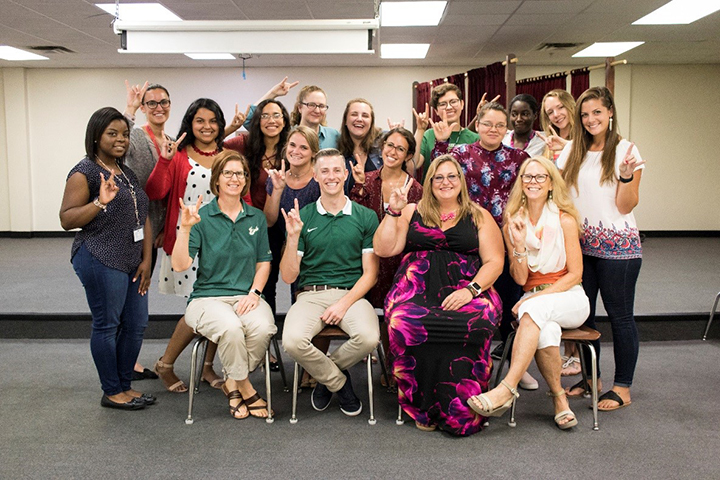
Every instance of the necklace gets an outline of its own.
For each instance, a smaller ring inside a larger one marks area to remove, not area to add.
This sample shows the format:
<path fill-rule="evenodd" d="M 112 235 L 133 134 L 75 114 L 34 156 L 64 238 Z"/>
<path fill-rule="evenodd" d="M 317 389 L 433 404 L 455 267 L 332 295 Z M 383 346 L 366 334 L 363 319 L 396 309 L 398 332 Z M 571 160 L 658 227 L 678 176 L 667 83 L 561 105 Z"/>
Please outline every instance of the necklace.
<path fill-rule="evenodd" d="M 294 173 L 290 170 L 287 171 L 287 175 L 296 179 L 298 179 L 304 176 L 312 170 L 310 169 L 307 170 L 307 171 L 300 174 Z"/>
<path fill-rule="evenodd" d="M 445 222 L 453 220 L 456 216 L 456 212 L 454 211 L 452 212 L 442 214 L 444 213 L 441 213 L 440 216 L 441 222 Z"/>
<path fill-rule="evenodd" d="M 192 149 L 197 153 L 202 156 L 208 157 L 212 157 L 216 155 L 220 152 L 219 147 L 214 150 L 209 152 L 205 152 L 201 150 L 200 150 L 193 144 L 191 144 Z"/>
<path fill-rule="evenodd" d="M 128 186 L 133 203 L 134 207 L 134 211 L 136 219 L 136 225 L 139 229 L 140 225 L 139 214 L 137 196 L 133 185 L 125 173 L 116 161 L 116 165 L 121 174 Z M 112 171 L 96 154 L 96 158 L 105 169 L 112 173 Z M 116 176 L 119 181 L 121 177 Z M 119 183 L 123 183 L 122 181 Z"/>

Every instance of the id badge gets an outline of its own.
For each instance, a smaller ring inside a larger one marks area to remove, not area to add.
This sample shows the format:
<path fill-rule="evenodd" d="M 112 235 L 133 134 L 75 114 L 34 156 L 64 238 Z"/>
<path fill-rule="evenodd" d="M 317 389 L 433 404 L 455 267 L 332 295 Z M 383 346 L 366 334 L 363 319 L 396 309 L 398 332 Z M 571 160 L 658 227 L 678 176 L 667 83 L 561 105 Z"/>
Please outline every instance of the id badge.
<path fill-rule="evenodd" d="M 144 227 L 139 227 L 133 231 L 134 241 L 137 242 L 142 241 L 144 238 Z"/>

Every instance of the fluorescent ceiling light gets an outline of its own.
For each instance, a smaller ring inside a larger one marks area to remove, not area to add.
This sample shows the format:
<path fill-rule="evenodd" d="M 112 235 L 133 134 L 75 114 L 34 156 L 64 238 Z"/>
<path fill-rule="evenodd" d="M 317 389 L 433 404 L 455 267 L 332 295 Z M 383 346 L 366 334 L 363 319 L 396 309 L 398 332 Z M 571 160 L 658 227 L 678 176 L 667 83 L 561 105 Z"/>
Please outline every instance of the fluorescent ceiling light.
<path fill-rule="evenodd" d="M 573 55 L 573 57 L 612 57 L 630 50 L 646 42 L 597 42 Z"/>
<path fill-rule="evenodd" d="M 192 59 L 197 60 L 233 60 L 237 58 L 229 53 L 185 53 L 185 55 Z"/>
<path fill-rule="evenodd" d="M 113 27 L 116 34 L 121 35 L 121 53 L 170 53 L 177 54 L 200 53 L 271 54 L 349 54 L 374 53 L 372 47 L 373 33 L 379 26 L 378 19 L 349 19 L 345 20 L 281 20 L 145 22 L 129 22 L 122 20 L 114 22 Z"/>
<path fill-rule="evenodd" d="M 0 46 L 0 59 L 12 61 L 44 60 L 48 60 L 49 58 L 44 56 L 38 55 L 27 51 L 12 47 L 8 46 Z"/>
<path fill-rule="evenodd" d="M 633 25 L 650 25 L 673 24 L 689 24 L 697 20 L 720 10 L 720 0 L 673 0 L 645 16 L 634 22 Z"/>
<path fill-rule="evenodd" d="M 182 21 L 182 19 L 162 5 L 158 3 L 121 3 L 119 6 L 119 19 L 126 21 Z M 113 3 L 108 3 L 104 4 L 94 4 L 98 7 L 115 17 L 116 11 L 116 5 Z"/>
<path fill-rule="evenodd" d="M 422 59 L 426 57 L 430 44 L 383 44 L 380 46 L 381 58 L 386 59 Z"/>
<path fill-rule="evenodd" d="M 380 10 L 381 26 L 385 27 L 396 26 L 437 26 L 441 19 L 447 4 L 447 1 L 423 1 L 391 2 L 383 1 L 380 6 Z"/>

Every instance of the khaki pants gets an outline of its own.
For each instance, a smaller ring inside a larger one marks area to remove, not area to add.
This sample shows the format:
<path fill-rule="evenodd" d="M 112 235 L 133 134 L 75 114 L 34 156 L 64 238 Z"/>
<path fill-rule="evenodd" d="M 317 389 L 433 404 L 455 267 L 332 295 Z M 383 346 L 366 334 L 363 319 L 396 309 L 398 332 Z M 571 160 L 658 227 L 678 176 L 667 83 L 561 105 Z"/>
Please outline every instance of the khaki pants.
<path fill-rule="evenodd" d="M 371 304 L 366 299 L 360 299 L 350 307 L 338 326 L 351 337 L 334 351 L 329 357 L 315 347 L 310 340 L 324 328 L 325 324 L 320 318 L 326 308 L 335 303 L 346 294 L 348 290 L 328 290 L 316 292 L 305 292 L 298 295 L 296 303 L 288 311 L 284 327 L 282 343 L 288 354 L 319 382 L 323 384 L 332 392 L 336 392 L 344 386 L 346 378 L 342 371 L 355 364 L 375 349 L 379 341 L 379 321 Z"/>
<path fill-rule="evenodd" d="M 191 301 L 186 310 L 185 321 L 195 332 L 218 344 L 218 354 L 228 377 L 234 380 L 244 380 L 260 363 L 267 349 L 271 338 L 277 331 L 271 309 L 262 298 L 255 309 L 239 317 L 235 311 L 235 305 L 243 296 L 231 296 L 229 297 L 214 297 L 198 298 Z"/>

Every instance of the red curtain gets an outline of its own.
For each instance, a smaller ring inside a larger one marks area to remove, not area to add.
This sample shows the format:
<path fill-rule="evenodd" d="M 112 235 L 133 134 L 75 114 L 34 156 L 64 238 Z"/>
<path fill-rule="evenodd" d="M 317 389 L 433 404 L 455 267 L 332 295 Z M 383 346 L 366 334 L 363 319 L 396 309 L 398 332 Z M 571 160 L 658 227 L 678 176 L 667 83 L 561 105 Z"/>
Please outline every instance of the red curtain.
<path fill-rule="evenodd" d="M 516 94 L 528 94 L 532 96 L 537 100 L 539 105 L 546 93 L 554 89 L 566 89 L 567 85 L 567 73 L 556 73 L 554 74 L 521 80 L 516 83 Z M 539 114 L 532 128 L 536 130 L 540 130 L 540 118 Z"/>
<path fill-rule="evenodd" d="M 425 82 L 421 83 L 416 83 L 415 88 L 416 95 L 415 96 L 415 101 L 414 108 L 419 112 L 424 111 L 425 105 L 426 103 L 430 103 L 432 84 L 431 86 L 431 82 Z M 413 130 L 417 127 L 414 121 Z"/>
<path fill-rule="evenodd" d="M 571 70 L 571 92 L 572 96 L 576 99 L 585 91 L 590 88 L 590 76 L 588 68 L 580 68 L 582 69 Z"/>
<path fill-rule="evenodd" d="M 505 68 L 500 61 L 488 66 L 474 69 L 467 72 L 468 82 L 468 89 L 466 97 L 465 108 L 466 124 L 475 117 L 477 106 L 481 99 L 483 94 L 487 93 L 486 99 L 489 100 L 493 98 L 497 95 L 501 96 L 498 101 L 504 105 L 506 100 L 505 97 L 506 92 L 505 75 Z"/>

